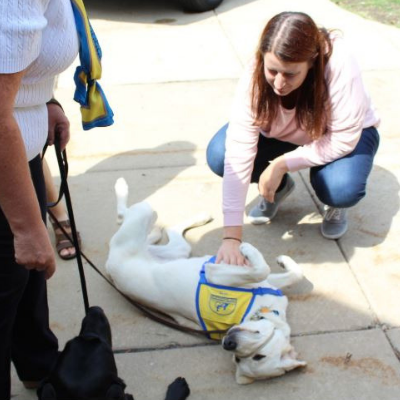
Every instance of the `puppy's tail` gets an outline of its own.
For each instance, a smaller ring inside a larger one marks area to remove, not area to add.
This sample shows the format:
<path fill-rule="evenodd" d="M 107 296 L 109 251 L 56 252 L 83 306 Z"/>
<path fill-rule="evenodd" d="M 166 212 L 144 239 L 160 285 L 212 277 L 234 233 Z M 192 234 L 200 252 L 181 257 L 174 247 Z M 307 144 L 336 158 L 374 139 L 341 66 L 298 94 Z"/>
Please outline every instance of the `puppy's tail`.
<path fill-rule="evenodd" d="M 282 255 L 277 258 L 277 263 L 286 271 L 282 273 L 273 273 L 268 276 L 268 281 L 274 286 L 278 288 L 284 288 L 296 283 L 302 280 L 304 275 L 301 267 L 290 257 L 285 255 Z"/>
<path fill-rule="evenodd" d="M 122 223 L 125 215 L 128 208 L 127 205 L 129 190 L 128 185 L 125 179 L 121 177 L 117 179 L 117 180 L 114 187 L 115 189 L 116 198 L 117 202 L 117 223 L 120 224 Z"/>
<path fill-rule="evenodd" d="M 181 223 L 173 226 L 167 229 L 168 234 L 169 233 L 173 232 L 182 235 L 188 230 L 192 228 L 198 227 L 206 224 L 212 221 L 213 219 L 211 215 L 207 213 L 203 212 L 205 213 L 200 213 Z"/>

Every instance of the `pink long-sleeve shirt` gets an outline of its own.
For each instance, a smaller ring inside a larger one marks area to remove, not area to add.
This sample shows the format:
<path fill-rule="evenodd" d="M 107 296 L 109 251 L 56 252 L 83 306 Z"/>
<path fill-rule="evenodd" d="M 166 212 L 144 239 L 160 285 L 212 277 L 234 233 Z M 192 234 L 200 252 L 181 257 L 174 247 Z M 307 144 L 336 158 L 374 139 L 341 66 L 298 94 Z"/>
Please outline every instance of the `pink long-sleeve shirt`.
<path fill-rule="evenodd" d="M 295 115 L 295 109 L 289 110 L 280 106 L 276 117 L 268 131 L 262 130 L 260 126 L 255 126 L 251 105 L 251 81 L 255 64 L 254 60 L 249 63 L 239 81 L 232 107 L 229 125 L 227 132 L 225 162 L 223 184 L 223 209 L 225 226 L 239 226 L 243 224 L 243 219 L 246 197 L 256 154 L 258 141 L 260 133 L 269 138 L 273 138 L 299 145 L 296 149 L 284 155 L 288 170 L 293 172 L 309 167 L 327 164 L 348 154 L 355 148 L 359 140 L 363 129 L 372 126 L 378 127 L 380 121 L 362 81 L 361 71 L 354 57 L 341 37 L 333 37 L 333 52 L 326 67 L 325 76 L 328 87 L 331 103 L 331 112 L 330 121 L 326 128 L 326 133 L 319 139 L 313 141 L 303 129 L 297 126 Z"/>

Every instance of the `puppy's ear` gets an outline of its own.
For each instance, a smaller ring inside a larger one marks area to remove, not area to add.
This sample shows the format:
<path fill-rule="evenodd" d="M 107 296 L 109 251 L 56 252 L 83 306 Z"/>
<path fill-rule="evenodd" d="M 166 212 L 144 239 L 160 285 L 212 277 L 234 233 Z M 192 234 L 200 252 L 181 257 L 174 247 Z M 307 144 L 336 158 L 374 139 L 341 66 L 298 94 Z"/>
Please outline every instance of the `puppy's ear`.
<path fill-rule="evenodd" d="M 57 396 L 54 388 L 52 384 L 51 383 L 47 383 L 40 387 L 37 392 L 39 400 L 56 400 L 57 398 Z"/>
<path fill-rule="evenodd" d="M 106 397 L 107 400 L 124 400 L 125 398 L 124 390 L 124 386 L 116 383 L 111 385 L 107 392 Z"/>
<path fill-rule="evenodd" d="M 190 389 L 185 378 L 181 377 L 177 377 L 168 387 L 167 392 L 165 400 L 185 400 L 190 394 Z"/>
<path fill-rule="evenodd" d="M 296 368 L 305 366 L 308 364 L 304 361 L 299 360 L 295 357 L 297 357 L 297 353 L 295 352 L 293 348 L 288 352 L 283 354 L 281 358 L 279 367 L 283 368 L 286 371 L 290 371 Z"/>
<path fill-rule="evenodd" d="M 238 367 L 236 370 L 236 380 L 237 384 L 243 385 L 250 384 L 254 382 L 254 379 L 250 377 L 241 374 L 241 373 Z"/>

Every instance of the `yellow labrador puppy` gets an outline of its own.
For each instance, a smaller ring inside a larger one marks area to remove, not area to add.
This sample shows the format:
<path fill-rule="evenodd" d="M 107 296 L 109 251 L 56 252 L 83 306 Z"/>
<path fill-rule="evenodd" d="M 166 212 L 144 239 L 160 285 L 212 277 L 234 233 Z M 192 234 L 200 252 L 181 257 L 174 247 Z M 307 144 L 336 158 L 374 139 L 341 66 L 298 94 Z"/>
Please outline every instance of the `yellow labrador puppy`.
<path fill-rule="evenodd" d="M 287 298 L 280 289 L 294 284 L 302 279 L 303 275 L 301 268 L 289 256 L 279 256 L 276 261 L 283 269 L 283 273 L 271 273 L 270 269 L 261 253 L 249 243 L 241 243 L 240 250 L 249 263 L 248 266 L 216 264 L 214 258 L 208 255 L 201 257 L 190 257 L 191 246 L 183 237 L 184 230 L 202 225 L 212 220 L 208 215 L 200 215 L 182 224 L 166 230 L 169 241 L 166 245 L 155 245 L 161 237 L 162 233 L 160 229 L 154 228 L 157 217 L 156 213 L 146 201 L 127 207 L 128 187 L 124 179 L 120 178 L 115 185 L 117 200 L 118 220 L 123 224 L 111 239 L 106 268 L 118 289 L 140 303 L 156 309 L 170 316 L 180 325 L 192 328 L 208 330 L 229 329 L 222 339 L 223 349 L 233 352 L 236 365 L 236 381 L 240 384 L 248 384 L 257 379 L 264 379 L 281 375 L 295 368 L 306 365 L 304 361 L 299 361 L 290 341 L 290 327 L 286 320 Z M 215 340 L 220 336 L 211 335 Z"/>

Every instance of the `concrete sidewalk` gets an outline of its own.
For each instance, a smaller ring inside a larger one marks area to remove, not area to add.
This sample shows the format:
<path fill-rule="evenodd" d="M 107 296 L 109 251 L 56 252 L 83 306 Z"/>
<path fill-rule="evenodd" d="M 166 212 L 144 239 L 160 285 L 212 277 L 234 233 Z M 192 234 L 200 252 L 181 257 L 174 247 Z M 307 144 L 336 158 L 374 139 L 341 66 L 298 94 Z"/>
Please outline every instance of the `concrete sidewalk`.
<path fill-rule="evenodd" d="M 320 207 L 309 185 L 307 171 L 294 174 L 297 189 L 287 200 L 272 223 L 265 226 L 244 225 L 244 238 L 261 250 L 274 270 L 276 255 L 288 254 L 301 264 L 310 283 L 289 294 L 289 314 L 294 346 L 309 366 L 281 377 L 244 386 L 235 384 L 232 357 L 215 343 L 203 338 L 181 333 L 153 322 L 139 313 L 88 266 L 86 270 L 90 303 L 104 308 L 111 322 L 120 373 L 136 400 L 162 400 L 169 383 L 177 376 L 185 376 L 191 388 L 191 400 L 245 399 L 306 400 L 368 399 L 393 400 L 400 396 L 400 327 L 399 216 L 400 138 L 397 120 L 400 101 L 400 30 L 361 18 L 340 8 L 328 0 L 273 1 L 269 0 L 225 0 L 217 10 L 200 14 L 185 14 L 169 1 L 85 0 L 103 50 L 104 72 L 101 83 L 116 114 L 114 126 L 108 128 L 82 132 L 78 105 L 72 101 L 74 66 L 60 76 L 57 94 L 71 121 L 73 135 L 68 150 L 70 169 L 69 181 L 77 224 L 83 238 L 85 254 L 103 271 L 108 249 L 108 241 L 117 229 L 113 187 L 117 177 L 124 176 L 130 185 L 130 202 L 149 200 L 158 212 L 160 223 L 166 225 L 185 219 L 194 212 L 205 211 L 212 213 L 215 220 L 206 226 L 189 231 L 187 235 L 195 255 L 215 253 L 219 247 L 222 229 L 221 206 L 221 180 L 211 173 L 205 162 L 205 149 L 210 138 L 227 120 L 236 83 L 246 61 L 255 48 L 260 33 L 268 19 L 280 11 L 291 10 L 308 12 L 321 26 L 341 29 L 353 46 L 362 68 L 366 84 L 382 118 L 380 147 L 369 183 L 367 197 L 349 212 L 349 232 L 339 241 L 324 240 L 319 233 Z M 61 347 L 78 332 L 84 311 L 76 262 L 59 260 L 57 273 L 49 282 L 49 291 L 52 327 L 59 338 Z M 24 390 L 14 374 L 12 392 L 18 400 L 35 399 L 35 392 Z M 248 208 L 256 202 L 257 192 L 253 186 L 248 195 Z M 53 154 L 48 155 L 55 176 L 57 169 Z"/>

